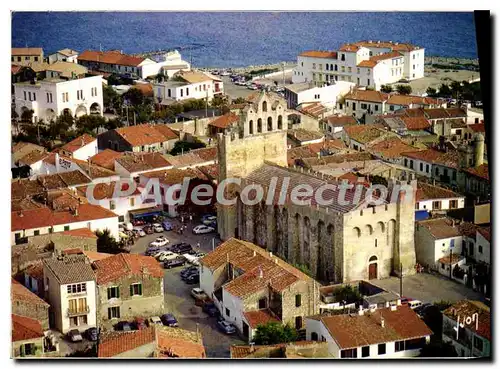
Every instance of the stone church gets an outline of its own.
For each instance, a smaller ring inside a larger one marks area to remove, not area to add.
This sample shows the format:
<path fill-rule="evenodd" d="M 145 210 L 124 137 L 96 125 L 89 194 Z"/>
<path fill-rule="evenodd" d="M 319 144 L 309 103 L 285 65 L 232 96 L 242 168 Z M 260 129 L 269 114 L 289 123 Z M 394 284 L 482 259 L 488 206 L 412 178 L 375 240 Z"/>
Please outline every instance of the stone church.
<path fill-rule="evenodd" d="M 238 125 L 239 129 L 232 133 L 218 135 L 219 183 L 228 178 L 241 178 L 241 187 L 235 185 L 230 187 L 225 198 L 237 197 L 236 205 L 218 205 L 218 230 L 223 240 L 234 237 L 254 243 L 276 254 L 291 263 L 307 267 L 316 279 L 329 283 L 340 283 L 360 279 L 378 279 L 388 277 L 391 273 L 407 275 L 415 272 L 414 267 L 416 262 L 414 242 L 414 201 L 403 201 L 399 198 L 376 206 L 367 204 L 363 199 L 357 204 L 341 205 L 335 201 L 330 205 L 321 205 L 314 202 L 310 205 L 297 205 L 290 201 L 290 190 L 299 184 L 308 184 L 315 190 L 326 183 L 339 184 L 317 173 L 307 172 L 287 167 L 287 117 L 286 102 L 278 95 L 262 92 L 240 112 Z M 268 205 L 263 201 L 254 205 L 243 205 L 240 194 L 242 189 L 249 184 L 257 184 L 263 186 L 266 200 L 273 177 L 278 189 L 286 181 L 290 182 L 283 202 L 275 201 Z M 345 199 L 352 198 L 354 193 L 348 191 Z M 408 182 L 415 190 L 416 181 Z"/>

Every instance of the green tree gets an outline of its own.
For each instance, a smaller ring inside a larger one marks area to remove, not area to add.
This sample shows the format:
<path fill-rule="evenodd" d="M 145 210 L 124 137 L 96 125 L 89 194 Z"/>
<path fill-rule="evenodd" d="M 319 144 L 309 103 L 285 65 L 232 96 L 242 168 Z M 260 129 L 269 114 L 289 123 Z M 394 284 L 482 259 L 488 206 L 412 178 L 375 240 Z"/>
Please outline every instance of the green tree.
<path fill-rule="evenodd" d="M 94 135 L 96 131 L 99 127 L 104 127 L 106 123 L 105 118 L 98 115 L 84 115 L 76 119 L 75 125 L 77 129 L 78 134 L 82 134 L 86 133 L 89 134 Z"/>
<path fill-rule="evenodd" d="M 145 103 L 145 98 L 143 94 L 139 89 L 135 88 L 130 88 L 128 91 L 123 94 L 123 98 L 127 100 L 133 106 L 137 106 L 141 105 Z"/>
<path fill-rule="evenodd" d="M 393 90 L 392 86 L 388 85 L 382 85 L 381 87 L 381 91 L 385 93 L 391 93 Z"/>
<path fill-rule="evenodd" d="M 256 331 L 254 338 L 255 344 L 260 345 L 269 345 L 282 343 L 295 342 L 298 338 L 298 333 L 294 328 L 289 325 L 283 325 L 280 323 L 275 322 L 271 322 L 263 325 L 258 325 Z"/>
<path fill-rule="evenodd" d="M 449 301 L 443 300 L 441 300 L 436 302 L 432 305 L 434 305 L 438 307 L 440 311 L 444 311 L 445 310 L 453 304 Z"/>
<path fill-rule="evenodd" d="M 456 350 L 453 345 L 449 342 L 438 342 L 434 343 L 430 342 L 432 343 L 427 344 L 421 349 L 419 357 L 458 357 Z"/>
<path fill-rule="evenodd" d="M 21 120 L 24 122 L 32 122 L 33 117 L 34 113 L 34 110 L 30 109 L 32 110 L 26 110 L 22 112 L 21 116 Z"/>
<path fill-rule="evenodd" d="M 242 104 L 246 103 L 246 101 L 243 97 L 239 97 L 235 99 L 232 102 L 232 104 Z"/>
<path fill-rule="evenodd" d="M 15 107 L 12 107 L 11 110 L 11 119 L 17 119 L 19 116 L 15 109 Z"/>
<path fill-rule="evenodd" d="M 103 85 L 103 104 L 105 109 L 103 110 L 110 110 L 115 112 L 119 110 L 121 106 L 123 101 L 122 96 L 117 93 L 111 86 L 107 85 Z"/>
<path fill-rule="evenodd" d="M 310 277 L 313 277 L 312 274 L 311 270 L 309 269 L 307 265 L 303 264 L 298 264 L 298 263 L 296 264 L 292 264 L 292 266 L 293 266 L 302 272 Z"/>
<path fill-rule="evenodd" d="M 429 87 L 428 87 L 426 91 L 426 92 L 429 97 L 433 97 L 437 96 L 437 92 L 435 88 Z"/>
<path fill-rule="evenodd" d="M 449 86 L 448 85 L 443 83 L 439 88 L 438 92 L 438 96 L 441 97 L 450 97 L 452 96 L 452 92 Z"/>
<path fill-rule="evenodd" d="M 227 105 L 228 100 L 227 96 L 223 95 L 218 95 L 214 96 L 211 102 L 211 106 L 216 108 L 225 105 Z"/>
<path fill-rule="evenodd" d="M 344 301 L 348 304 L 360 301 L 361 299 L 361 295 L 358 290 L 349 285 L 344 285 L 346 286 L 341 287 L 335 291 L 334 292 L 335 297 L 336 301 Z"/>
<path fill-rule="evenodd" d="M 397 85 L 396 88 L 397 92 L 402 95 L 407 95 L 411 94 L 412 90 L 411 86 L 409 85 Z"/>
<path fill-rule="evenodd" d="M 104 253 L 116 254 L 124 252 L 124 247 L 122 243 L 116 241 L 114 237 L 110 233 L 110 229 L 106 229 L 103 231 L 97 231 L 96 234 L 98 238 L 97 241 L 97 251 Z"/>
<path fill-rule="evenodd" d="M 174 145 L 174 147 L 170 152 L 171 155 L 178 155 L 180 154 L 189 152 L 190 150 L 207 147 L 206 146 L 206 144 L 198 140 L 196 140 L 192 142 L 186 141 L 177 141 Z"/>

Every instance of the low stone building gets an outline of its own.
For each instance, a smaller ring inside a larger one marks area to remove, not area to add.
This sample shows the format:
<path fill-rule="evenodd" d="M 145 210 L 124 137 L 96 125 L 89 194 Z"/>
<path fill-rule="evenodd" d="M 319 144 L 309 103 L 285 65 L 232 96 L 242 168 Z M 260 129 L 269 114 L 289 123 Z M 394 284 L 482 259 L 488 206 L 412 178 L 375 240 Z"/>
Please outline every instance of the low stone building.
<path fill-rule="evenodd" d="M 35 319 L 30 318 L 23 316 L 12 314 L 12 346 L 11 357 L 16 358 L 41 357 L 44 353 L 44 332 L 41 323 Z"/>
<path fill-rule="evenodd" d="M 103 329 L 107 329 L 121 320 L 133 319 L 138 316 L 146 317 L 163 314 L 164 304 L 163 276 L 164 272 L 160 264 L 152 257 L 134 254 L 118 254 L 93 262 L 93 268 L 96 276 L 98 309 L 97 317 L 98 323 Z"/>
<path fill-rule="evenodd" d="M 12 279 L 11 288 L 11 294 L 12 314 L 23 317 L 32 318 L 39 322 L 43 330 L 49 330 L 49 304 L 33 293 L 16 280 Z"/>
<path fill-rule="evenodd" d="M 284 343 L 272 345 L 233 345 L 230 347 L 231 359 L 251 359 L 274 358 L 299 359 L 310 358 L 332 358 L 328 351 L 328 345 L 326 342 L 304 341 L 298 341 L 296 342 Z"/>

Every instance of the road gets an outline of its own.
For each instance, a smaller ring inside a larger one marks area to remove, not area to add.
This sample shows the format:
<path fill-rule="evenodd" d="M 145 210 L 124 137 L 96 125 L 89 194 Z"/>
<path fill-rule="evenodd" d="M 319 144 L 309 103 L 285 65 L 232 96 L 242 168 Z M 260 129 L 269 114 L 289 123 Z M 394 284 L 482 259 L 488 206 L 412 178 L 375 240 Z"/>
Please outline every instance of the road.
<path fill-rule="evenodd" d="M 435 274 L 420 273 L 411 276 L 403 277 L 403 296 L 419 300 L 423 302 L 433 303 L 442 300 L 454 302 L 464 299 L 469 299 L 482 300 L 485 298 L 480 294 L 457 282 L 451 280 L 443 276 Z M 400 280 L 396 277 L 379 280 L 370 280 L 370 282 L 382 288 L 396 293 L 400 293 Z"/>

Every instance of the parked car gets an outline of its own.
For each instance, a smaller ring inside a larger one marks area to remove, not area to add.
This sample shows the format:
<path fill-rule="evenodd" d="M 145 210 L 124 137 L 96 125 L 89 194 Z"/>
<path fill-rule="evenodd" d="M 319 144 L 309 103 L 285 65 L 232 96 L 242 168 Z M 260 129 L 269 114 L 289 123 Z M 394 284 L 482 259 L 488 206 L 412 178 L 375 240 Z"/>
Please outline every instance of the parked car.
<path fill-rule="evenodd" d="M 184 280 L 186 284 L 198 284 L 200 280 L 200 278 L 199 274 L 192 274 L 185 278 L 185 280 Z"/>
<path fill-rule="evenodd" d="M 401 299 L 401 304 L 404 305 L 402 304 L 407 304 L 411 301 L 413 300 L 413 299 L 406 297 L 402 296 Z"/>
<path fill-rule="evenodd" d="M 193 250 L 191 245 L 187 243 L 177 243 L 179 244 L 175 244 L 168 249 L 171 251 L 179 254 L 190 253 L 191 253 L 195 250 Z"/>
<path fill-rule="evenodd" d="M 114 327 L 115 330 L 118 331 L 130 331 L 134 330 L 132 325 L 130 322 L 124 321 L 119 321 Z"/>
<path fill-rule="evenodd" d="M 148 325 L 151 326 L 157 324 L 161 325 L 163 324 L 160 317 L 158 316 L 153 316 L 148 319 Z"/>
<path fill-rule="evenodd" d="M 185 276 L 194 272 L 198 272 L 198 268 L 195 266 L 191 266 L 184 268 L 180 273 L 181 277 Z"/>
<path fill-rule="evenodd" d="M 193 228 L 193 233 L 196 234 L 204 234 L 214 232 L 215 230 L 214 228 L 209 226 L 203 225 L 199 225 Z"/>
<path fill-rule="evenodd" d="M 93 327 L 92 327 L 88 329 L 87 329 L 85 333 L 86 337 L 91 341 L 95 341 L 94 342 L 98 340 L 98 332 L 97 328 Z"/>
<path fill-rule="evenodd" d="M 196 287 L 192 289 L 190 293 L 192 297 L 193 297 L 196 299 L 204 299 L 202 300 L 208 299 L 208 295 L 200 288 Z"/>
<path fill-rule="evenodd" d="M 70 330 L 67 334 L 68 339 L 72 342 L 79 342 L 83 340 L 83 338 L 81 334 L 77 329 L 72 329 L 74 330 Z"/>
<path fill-rule="evenodd" d="M 428 308 L 433 305 L 429 303 L 425 303 L 420 306 L 415 308 L 414 310 L 417 315 L 422 318 L 427 308 Z"/>
<path fill-rule="evenodd" d="M 180 256 L 179 256 L 174 259 L 166 260 L 164 263 L 164 268 L 169 269 L 174 267 L 183 266 L 185 265 L 186 261 L 185 259 Z"/>
<path fill-rule="evenodd" d="M 195 256 L 195 254 L 194 254 L 185 253 L 181 255 L 187 260 L 187 262 L 196 266 L 200 265 L 199 264 L 199 257 Z"/>
<path fill-rule="evenodd" d="M 154 246 L 161 247 L 167 245 L 170 241 L 163 236 L 159 236 L 161 237 L 156 238 L 156 240 L 150 243 L 150 246 Z"/>
<path fill-rule="evenodd" d="M 230 323 L 223 320 L 218 320 L 217 322 L 217 326 L 223 333 L 228 334 L 234 334 L 236 331 L 235 327 Z"/>
<path fill-rule="evenodd" d="M 179 254 L 169 251 L 164 250 L 159 252 L 154 256 L 158 261 L 163 262 L 167 260 L 169 260 L 177 258 L 179 255 Z"/>
<path fill-rule="evenodd" d="M 157 233 L 161 233 L 165 230 L 164 229 L 162 225 L 158 223 L 154 223 L 153 226 L 154 231 Z"/>
<path fill-rule="evenodd" d="M 185 275 L 181 276 L 181 279 L 186 282 L 188 280 L 194 280 L 193 283 L 189 283 L 187 284 L 192 284 L 196 283 L 194 281 L 198 278 L 199 281 L 199 273 L 198 271 L 194 271 L 194 272 L 189 273 Z"/>
<path fill-rule="evenodd" d="M 197 269 L 195 270 L 191 270 L 184 272 L 186 273 L 181 273 L 181 279 L 185 281 L 193 276 L 198 276 L 199 278 L 199 270 Z"/>
<path fill-rule="evenodd" d="M 178 322 L 172 313 L 168 313 L 163 315 L 160 318 L 163 325 L 171 327 L 178 327 Z"/>
<path fill-rule="evenodd" d="M 219 311 L 213 302 L 206 302 L 202 307 L 202 311 L 208 314 L 209 316 L 214 317 L 220 315 L 220 313 Z"/>
<path fill-rule="evenodd" d="M 164 230 L 167 231 L 171 231 L 173 228 L 173 224 L 169 221 L 163 221 L 162 224 Z"/>
<path fill-rule="evenodd" d="M 217 220 L 217 216 L 213 214 L 204 214 L 201 219 L 203 224 L 207 225 L 207 224 Z"/>
<path fill-rule="evenodd" d="M 152 226 L 151 225 L 147 225 L 143 227 L 144 232 L 149 235 L 149 234 L 153 234 L 154 232 L 154 230 Z"/>
<path fill-rule="evenodd" d="M 421 301 L 417 300 L 411 300 L 413 301 L 409 301 L 408 304 L 411 309 L 415 309 L 422 306 L 424 304 Z"/>
<path fill-rule="evenodd" d="M 146 323 L 146 319 L 145 319 L 141 317 L 136 317 L 134 323 L 137 330 L 139 330 L 146 329 L 147 327 Z"/>
<path fill-rule="evenodd" d="M 135 228 L 133 231 L 140 237 L 144 237 L 146 236 L 146 232 L 141 228 Z"/>

